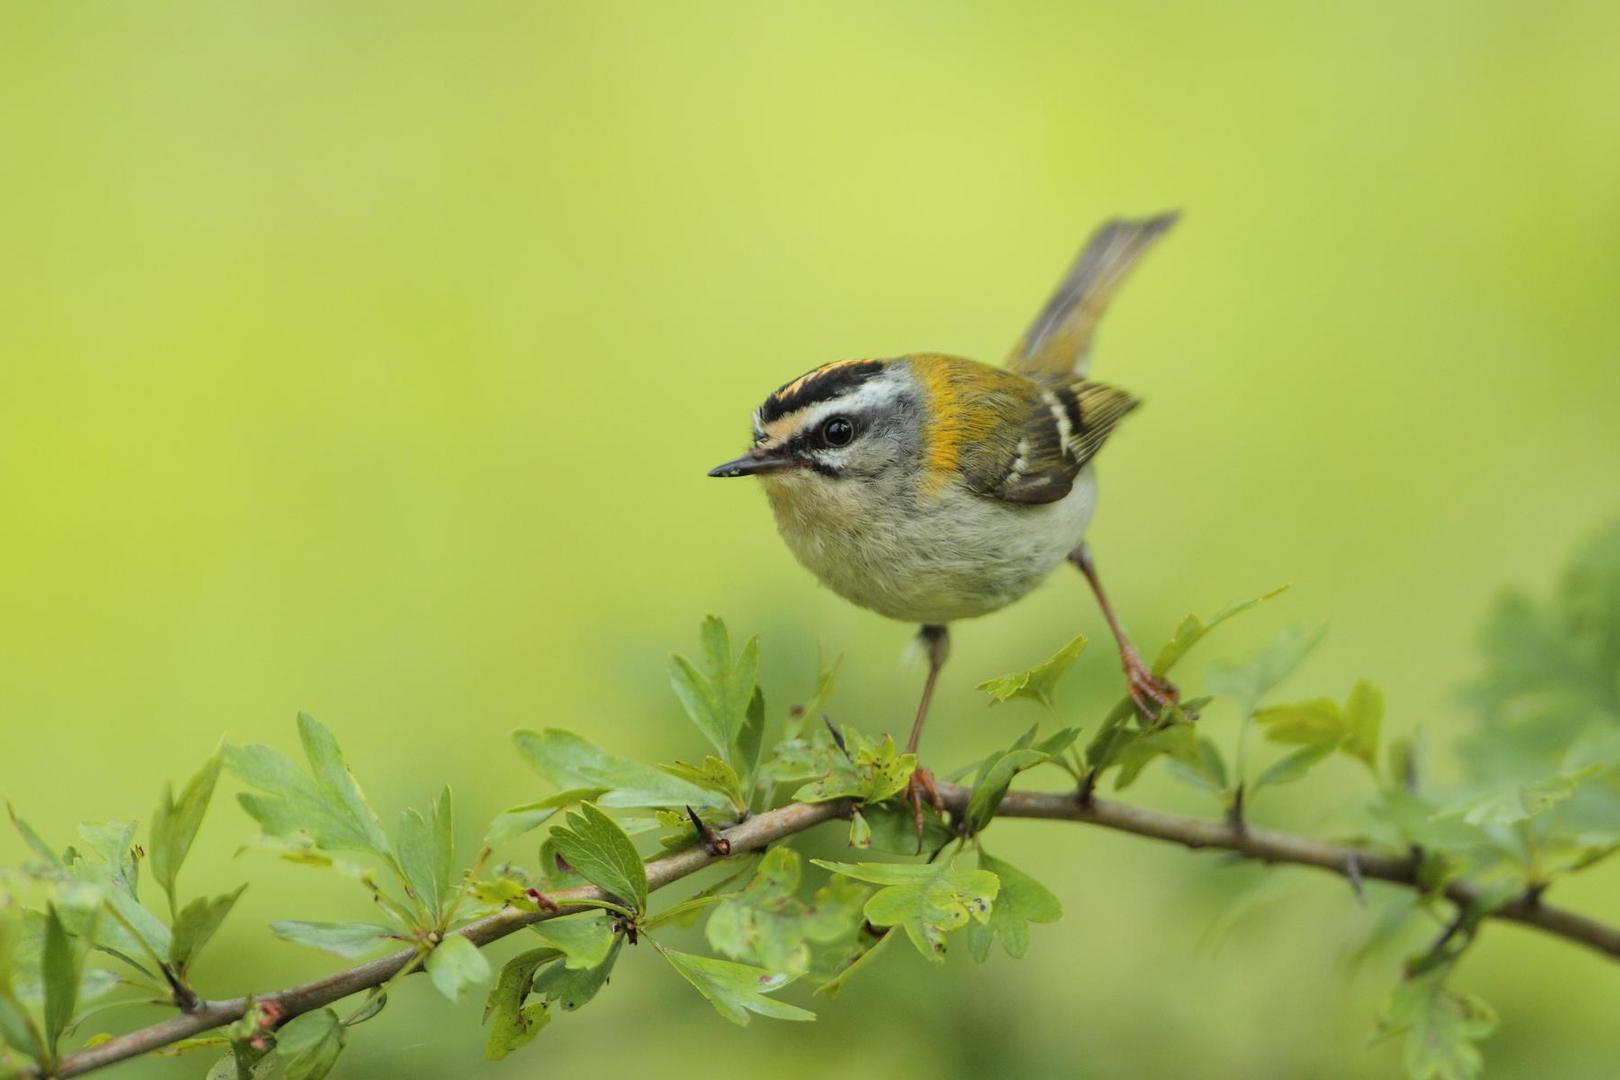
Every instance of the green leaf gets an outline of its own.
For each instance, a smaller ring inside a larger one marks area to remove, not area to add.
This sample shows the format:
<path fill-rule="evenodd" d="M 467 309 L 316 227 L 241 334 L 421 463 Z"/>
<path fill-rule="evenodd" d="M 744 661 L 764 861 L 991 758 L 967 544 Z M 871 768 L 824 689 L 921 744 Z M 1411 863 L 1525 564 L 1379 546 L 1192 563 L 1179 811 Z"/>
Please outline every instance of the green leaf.
<path fill-rule="evenodd" d="M 1349 736 L 1342 748 L 1363 762 L 1376 774 L 1380 734 L 1385 708 L 1382 692 L 1375 686 L 1364 680 L 1358 680 L 1351 690 L 1342 710 Z"/>
<path fill-rule="evenodd" d="M 747 1025 L 751 1013 L 783 1020 L 806 1021 L 815 1019 L 812 1012 L 764 996 L 793 981 L 789 975 L 729 961 L 677 952 L 655 942 L 655 946 L 674 968 L 706 998 L 723 1017 L 739 1025 Z"/>
<path fill-rule="evenodd" d="M 1211 670 L 1206 680 L 1210 692 L 1232 696 L 1244 715 L 1252 715 L 1264 697 L 1286 678 L 1319 643 L 1327 628 L 1323 626 L 1307 632 L 1294 628 L 1285 629 L 1271 645 L 1262 650 L 1246 665 L 1218 665 Z"/>
<path fill-rule="evenodd" d="M 1444 985 L 1449 968 L 1440 968 L 1401 982 L 1386 1004 L 1381 1026 L 1385 1034 L 1405 1033 L 1404 1062 L 1408 1075 L 1415 1080 L 1471 1080 L 1482 1073 L 1483 1060 L 1476 1043 L 1493 1032 L 1498 1021 L 1493 1010 L 1476 996 L 1454 993 Z"/>
<path fill-rule="evenodd" d="M 488 960 L 470 940 L 460 934 L 449 934 L 429 953 L 425 966 L 431 983 L 445 998 L 456 1003 L 469 988 L 487 983 L 492 974 Z"/>
<path fill-rule="evenodd" d="M 444 914 L 456 892 L 454 881 L 453 815 L 450 789 L 446 787 L 431 809 L 431 818 L 424 818 L 416 809 L 407 809 L 402 813 L 398 829 L 398 859 L 406 883 L 436 920 Z"/>
<path fill-rule="evenodd" d="M 732 959 L 754 963 L 768 970 L 798 976 L 810 970 L 810 944 L 827 944 L 850 935 L 857 926 L 867 891 L 845 880 L 836 878 L 816 893 L 808 905 L 797 896 L 803 870 L 798 852 L 781 845 L 767 852 L 749 883 L 741 890 L 722 899 L 706 923 L 706 936 L 711 946 Z"/>
<path fill-rule="evenodd" d="M 577 810 L 569 812 L 564 825 L 554 826 L 551 835 L 557 851 L 577 873 L 609 894 L 627 903 L 639 914 L 646 910 L 648 890 L 644 863 L 624 830 L 592 803 L 581 803 Z"/>
<path fill-rule="evenodd" d="M 44 988 L 44 1007 L 45 1041 L 53 1053 L 64 1031 L 70 1026 L 77 1006 L 83 959 L 83 951 L 70 937 L 60 918 L 55 905 L 47 905 L 41 969 Z"/>
<path fill-rule="evenodd" d="M 602 916 L 592 915 L 547 920 L 530 925 L 530 930 L 563 955 L 567 968 L 588 969 L 599 967 L 611 950 L 614 939 L 610 921 Z"/>
<path fill-rule="evenodd" d="M 918 949 L 927 959 L 942 962 L 947 932 L 966 926 L 970 919 L 987 922 L 999 885 L 996 876 L 988 871 L 968 868 L 962 861 L 952 859 L 924 865 L 876 863 L 854 864 L 813 860 L 818 865 L 837 874 L 886 887 L 879 890 L 864 905 L 865 918 L 875 926 L 900 926 Z"/>
<path fill-rule="evenodd" d="M 97 887 L 96 895 L 116 916 L 94 919 L 91 906 L 83 909 L 58 893 L 62 917 L 70 933 L 90 939 L 97 945 L 130 956 L 139 954 L 162 959 L 171 953 L 171 931 L 139 902 L 136 893 L 136 864 L 134 850 L 135 822 L 83 823 L 78 829 L 87 846 L 84 851 L 69 849 L 70 869 L 77 879 Z"/>
<path fill-rule="evenodd" d="M 536 970 L 543 965 L 557 959 L 561 955 L 554 949 L 540 948 L 523 952 L 506 963 L 486 1002 L 483 1019 L 491 1025 L 485 1044 L 485 1057 L 490 1060 L 501 1060 L 512 1051 L 529 1043 L 549 1021 L 549 1010 L 545 1002 L 524 1005 L 530 992 Z"/>
<path fill-rule="evenodd" d="M 1049 709 L 1055 708 L 1053 695 L 1058 681 L 1083 651 L 1088 640 L 1082 635 L 1074 638 L 1055 653 L 1027 671 L 1003 675 L 982 682 L 976 686 L 991 696 L 992 704 L 1001 703 L 1018 698 L 1025 698 L 1039 702 Z"/>
<path fill-rule="evenodd" d="M 663 772 L 723 796 L 739 814 L 748 808 L 748 799 L 744 791 L 742 779 L 732 765 L 713 755 L 708 755 L 701 764 L 696 766 L 682 762 L 658 766 Z"/>
<path fill-rule="evenodd" d="M 182 974 L 186 972 L 197 955 L 217 931 L 247 886 L 243 885 L 232 892 L 211 898 L 198 898 L 191 901 L 181 910 L 173 925 L 169 959 Z"/>
<path fill-rule="evenodd" d="M 595 800 L 607 792 L 607 788 L 575 788 L 562 791 L 543 799 L 504 810 L 494 818 L 485 836 L 485 843 L 492 845 L 509 841 L 528 832 L 550 820 L 556 813 L 572 803 Z"/>
<path fill-rule="evenodd" d="M 615 935 L 612 946 L 606 959 L 597 967 L 583 970 L 569 968 L 562 964 L 552 964 L 534 978 L 533 993 L 542 996 L 547 1003 L 556 1004 L 565 1011 L 574 1011 L 589 1003 L 607 982 L 623 946 L 623 935 Z"/>
<path fill-rule="evenodd" d="M 830 998 L 836 997 L 851 978 L 875 964 L 877 958 L 894 942 L 899 940 L 902 934 L 889 929 L 873 937 L 863 931 L 854 953 L 843 962 L 832 976 L 816 988 L 815 993 Z"/>
<path fill-rule="evenodd" d="M 793 795 L 794 801 L 821 802 L 844 798 L 853 798 L 868 803 L 874 803 L 890 797 L 905 789 L 916 768 L 916 755 L 899 751 L 892 737 L 885 735 L 881 742 L 875 744 L 858 730 L 848 729 L 844 733 L 846 751 L 827 755 L 829 770 L 819 779 L 802 786 Z"/>
<path fill-rule="evenodd" d="M 545 729 L 541 732 L 519 731 L 513 735 L 514 742 L 526 761 L 544 778 L 562 788 L 595 788 L 608 792 L 595 801 L 610 808 L 679 808 L 689 805 L 700 808 L 722 808 L 730 803 L 724 796 L 673 776 L 656 768 L 609 754 L 573 733 L 558 729 Z"/>
<path fill-rule="evenodd" d="M 1168 770 L 1179 778 L 1192 785 L 1214 793 L 1224 793 L 1228 786 L 1228 775 L 1221 752 L 1214 742 L 1206 736 L 1199 736 L 1197 742 L 1198 755 L 1196 761 L 1190 762 L 1172 758 L 1167 764 Z"/>
<path fill-rule="evenodd" d="M 1000 884 L 988 922 L 975 922 L 969 926 L 968 938 L 971 954 L 981 962 L 987 959 L 994 940 L 999 939 L 1008 956 L 1020 958 L 1027 953 L 1031 940 L 1030 923 L 1052 923 L 1062 918 L 1062 907 L 1057 897 L 1035 879 L 1006 863 L 993 858 L 980 847 L 978 867 L 995 875 Z"/>
<path fill-rule="evenodd" d="M 365 956 L 385 945 L 396 944 L 402 940 L 394 929 L 387 926 L 365 923 L 339 923 L 287 920 L 272 923 L 270 929 L 277 936 L 285 940 L 323 950 L 345 958 L 357 958 Z"/>
<path fill-rule="evenodd" d="M 177 908 L 176 889 L 177 875 L 191 847 L 209 805 L 223 761 L 223 750 L 215 753 L 197 774 L 189 781 L 176 800 L 171 784 L 166 784 L 154 813 L 149 833 L 149 865 L 153 877 L 168 896 L 171 912 Z"/>
<path fill-rule="evenodd" d="M 744 720 L 736 738 L 737 760 L 746 777 L 751 778 L 757 774 L 761 762 L 764 740 L 765 718 L 765 701 L 762 689 L 756 685 L 746 710 Z"/>
<path fill-rule="evenodd" d="M 1232 604 L 1220 611 L 1206 623 L 1195 614 L 1188 614 L 1177 627 L 1171 638 L 1161 650 L 1155 660 L 1152 669 L 1156 676 L 1163 677 L 1200 641 L 1218 626 L 1236 616 L 1286 591 L 1289 586 L 1283 586 L 1256 598 Z"/>
<path fill-rule="evenodd" d="M 1115 790 L 1123 790 L 1130 786 L 1153 760 L 1165 755 L 1195 768 L 1202 762 L 1202 755 L 1193 724 L 1178 721 L 1162 728 L 1136 733 L 1120 746 L 1114 756 L 1119 768 L 1115 781 Z"/>
<path fill-rule="evenodd" d="M 1304 777 L 1309 770 L 1332 753 L 1336 747 L 1330 743 L 1320 743 L 1302 747 L 1281 758 L 1262 772 L 1254 782 L 1251 791 L 1257 791 L 1264 787 L 1291 783 Z"/>
<path fill-rule="evenodd" d="M 344 1046 L 344 1029 L 336 1013 L 330 1007 L 297 1016 L 277 1031 L 276 1038 L 277 1053 L 285 1080 L 320 1080 L 331 1071 Z"/>
<path fill-rule="evenodd" d="M 283 754 L 260 745 L 226 747 L 226 767 L 259 793 L 239 793 L 238 801 L 268 835 L 287 838 L 304 832 L 322 849 L 372 852 L 387 858 L 392 854 L 385 834 L 346 767 L 331 733 L 306 714 L 299 714 L 299 729 L 311 770 L 308 775 Z"/>
<path fill-rule="evenodd" d="M 671 658 L 670 676 L 672 688 L 688 716 L 724 759 L 731 760 L 740 735 L 748 724 L 750 706 L 756 695 L 758 656 L 758 639 L 749 639 L 734 661 L 730 654 L 730 642 L 723 621 L 709 615 L 700 631 L 706 671 L 700 671 L 689 661 L 678 655 Z"/>
<path fill-rule="evenodd" d="M 991 757 L 971 791 L 965 819 L 969 832 L 977 833 L 989 824 L 1006 795 L 1012 781 L 1018 773 L 1045 762 L 1049 755 L 1042 751 L 1031 749 L 1013 749 Z"/>
<path fill-rule="evenodd" d="M 887 802 L 864 805 L 860 812 L 868 827 L 870 835 L 869 850 L 912 856 L 918 849 L 914 815 L 909 804 Z M 955 838 L 955 833 L 935 815 L 925 813 L 922 850 L 932 852 L 940 849 Z"/>
<path fill-rule="evenodd" d="M 390 853 L 388 841 L 380 822 L 367 803 L 357 782 L 348 768 L 335 739 L 329 730 L 308 714 L 300 713 L 298 719 L 300 739 L 313 775 L 328 795 L 346 810 L 359 829 L 364 832 L 373 851 L 385 855 Z"/>
<path fill-rule="evenodd" d="M 1602 764 L 1595 763 L 1582 768 L 1554 775 L 1534 782 L 1502 784 L 1492 787 L 1484 794 L 1461 800 L 1439 812 L 1442 817 L 1460 817 L 1469 825 L 1507 825 L 1537 817 L 1570 798 L 1581 782 L 1603 770 Z"/>

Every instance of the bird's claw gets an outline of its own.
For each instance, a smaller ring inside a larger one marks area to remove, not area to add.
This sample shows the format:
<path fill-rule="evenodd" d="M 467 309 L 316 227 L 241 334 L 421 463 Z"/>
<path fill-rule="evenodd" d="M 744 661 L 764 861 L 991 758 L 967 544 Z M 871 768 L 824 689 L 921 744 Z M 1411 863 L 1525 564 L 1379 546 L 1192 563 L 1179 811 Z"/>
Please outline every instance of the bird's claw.
<path fill-rule="evenodd" d="M 1175 708 L 1179 702 L 1179 692 L 1173 684 L 1155 674 L 1135 651 L 1131 650 L 1124 656 L 1124 667 L 1129 695 L 1140 712 L 1148 719 L 1157 719 L 1165 710 Z"/>
<path fill-rule="evenodd" d="M 945 807 L 936 787 L 931 772 L 919 765 L 913 772 L 907 783 L 907 798 L 912 806 L 914 827 L 917 839 L 917 853 L 922 853 L 926 826 L 924 803 L 925 797 L 928 805 L 941 814 L 945 813 Z"/>

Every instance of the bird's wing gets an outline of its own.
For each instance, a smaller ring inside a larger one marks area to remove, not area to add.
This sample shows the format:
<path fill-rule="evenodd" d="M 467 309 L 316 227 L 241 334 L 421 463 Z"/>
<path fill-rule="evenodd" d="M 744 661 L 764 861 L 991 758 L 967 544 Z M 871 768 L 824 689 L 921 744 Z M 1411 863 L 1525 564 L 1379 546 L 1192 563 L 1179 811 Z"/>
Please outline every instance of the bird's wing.
<path fill-rule="evenodd" d="M 1010 370 L 1035 378 L 1056 379 L 1083 376 L 1088 367 L 1090 345 L 1098 321 L 1118 288 L 1142 256 L 1177 219 L 1177 213 L 1171 212 L 1140 220 L 1113 219 L 1098 228 L 1006 362 Z"/>
<path fill-rule="evenodd" d="M 1018 504 L 1040 504 L 1058 501 L 1068 494 L 1079 471 L 1092 459 L 1125 414 L 1139 403 L 1129 392 L 1099 382 L 1077 379 L 1042 385 L 1025 379 L 1030 389 L 1004 423 L 996 425 L 997 436 L 977 442 L 963 453 L 960 468 L 967 486 L 979 495 Z"/>

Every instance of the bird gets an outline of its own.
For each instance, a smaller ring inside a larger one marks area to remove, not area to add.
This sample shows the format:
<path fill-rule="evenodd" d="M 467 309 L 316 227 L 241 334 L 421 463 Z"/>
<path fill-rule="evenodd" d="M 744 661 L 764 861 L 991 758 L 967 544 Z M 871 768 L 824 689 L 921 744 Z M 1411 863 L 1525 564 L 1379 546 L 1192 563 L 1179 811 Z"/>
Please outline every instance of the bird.
<path fill-rule="evenodd" d="M 1140 404 L 1130 392 L 1088 377 L 1091 347 L 1099 319 L 1121 284 L 1178 217 L 1174 211 L 1139 219 L 1111 218 L 1095 230 L 1001 367 L 947 354 L 924 352 L 883 359 L 847 359 L 821 365 L 777 388 L 752 414 L 752 444 L 744 454 L 709 471 L 710 477 L 758 477 L 788 548 L 823 584 L 845 599 L 889 618 L 916 624 L 929 667 L 905 752 L 915 754 L 949 647 L 949 624 L 1000 610 L 1027 595 L 1066 562 L 1086 578 L 1119 650 L 1130 698 L 1150 718 L 1178 705 L 1177 688 L 1154 673 L 1134 648 L 1105 591 L 1084 537 L 1098 500 L 1094 458 L 1122 419 Z M 929 770 L 917 767 L 907 786 L 921 848 L 924 800 L 943 810 Z"/>

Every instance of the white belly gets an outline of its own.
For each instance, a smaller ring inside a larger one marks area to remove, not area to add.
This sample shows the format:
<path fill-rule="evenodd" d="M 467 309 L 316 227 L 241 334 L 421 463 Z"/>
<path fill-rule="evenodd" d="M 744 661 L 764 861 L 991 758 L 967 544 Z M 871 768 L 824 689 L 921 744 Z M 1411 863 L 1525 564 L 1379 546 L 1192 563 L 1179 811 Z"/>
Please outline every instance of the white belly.
<path fill-rule="evenodd" d="M 1096 503 L 1096 483 L 1089 466 L 1078 475 L 1070 493 L 1059 502 L 1030 506 L 1008 504 L 957 490 L 936 498 L 897 492 L 883 499 L 869 487 L 828 480 L 805 472 L 770 477 L 766 485 L 781 533 L 799 560 L 830 588 L 848 600 L 897 620 L 939 625 L 992 612 L 1024 596 L 1044 580 L 1080 544 Z"/>

